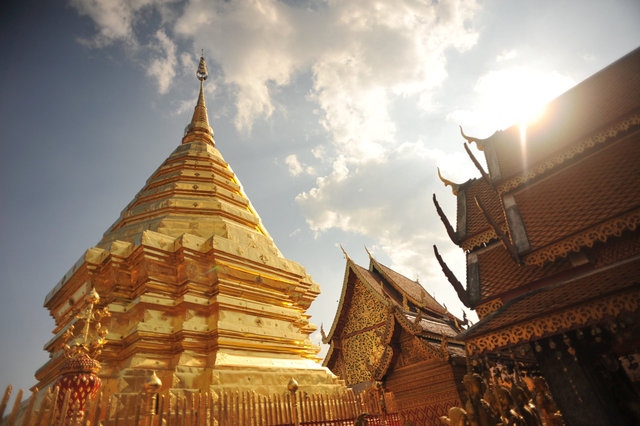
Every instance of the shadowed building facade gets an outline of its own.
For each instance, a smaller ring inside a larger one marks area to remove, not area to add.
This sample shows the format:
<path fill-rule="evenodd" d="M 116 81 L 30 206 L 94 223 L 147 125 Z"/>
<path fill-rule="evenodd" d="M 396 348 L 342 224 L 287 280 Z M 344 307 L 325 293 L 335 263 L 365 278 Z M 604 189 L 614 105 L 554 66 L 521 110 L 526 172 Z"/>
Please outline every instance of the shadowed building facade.
<path fill-rule="evenodd" d="M 203 86 L 208 72 L 202 58 L 197 74 L 201 85 L 196 107 L 181 143 L 154 173 L 97 245 L 86 252 L 47 296 L 44 304 L 55 320 L 54 336 L 45 346 L 51 358 L 36 374 L 39 389 L 47 388 L 57 378 L 62 360 L 64 332 L 79 320 L 74 316 L 84 305 L 84 296 L 94 287 L 100 295 L 100 308 L 107 307 L 111 313 L 104 349 L 98 359 L 102 365 L 101 376 L 105 393 L 136 394 L 154 369 L 162 381 L 164 390 L 254 390 L 260 393 L 286 392 L 286 385 L 293 376 L 297 379 L 301 390 L 311 393 L 345 388 L 331 372 L 318 364 L 318 347 L 311 344 L 309 335 L 316 329 L 305 312 L 320 290 L 302 266 L 284 257 L 266 230 L 232 170 L 216 148 L 206 109 Z"/>
<path fill-rule="evenodd" d="M 377 392 L 377 386 L 384 390 L 388 405 L 392 401 L 402 421 L 409 421 L 415 424 L 437 424 L 439 417 L 447 413 L 449 408 L 461 402 L 461 383 L 465 370 L 464 345 L 454 338 L 462 329 L 458 319 L 452 315 L 441 305 L 418 283 L 383 265 L 370 256 L 369 269 L 357 265 L 348 257 L 341 296 L 332 328 L 322 339 L 331 346 L 323 363 L 356 392 Z"/>
<path fill-rule="evenodd" d="M 464 287 L 436 254 L 462 302 L 476 311 L 481 320 L 461 334 L 469 352 L 476 360 L 496 359 L 506 363 L 537 363 L 567 424 L 637 424 L 640 420 L 637 373 L 640 341 L 640 124 L 640 49 L 637 49 L 573 88 L 550 103 L 543 119 L 524 128 L 515 125 L 484 140 L 463 135 L 469 144 L 474 142 L 485 155 L 488 172 L 472 157 L 482 176 L 460 185 L 452 184 L 457 200 L 457 219 L 455 230 L 436 202 L 436 207 L 452 240 L 465 251 L 467 260 L 467 283 Z"/>

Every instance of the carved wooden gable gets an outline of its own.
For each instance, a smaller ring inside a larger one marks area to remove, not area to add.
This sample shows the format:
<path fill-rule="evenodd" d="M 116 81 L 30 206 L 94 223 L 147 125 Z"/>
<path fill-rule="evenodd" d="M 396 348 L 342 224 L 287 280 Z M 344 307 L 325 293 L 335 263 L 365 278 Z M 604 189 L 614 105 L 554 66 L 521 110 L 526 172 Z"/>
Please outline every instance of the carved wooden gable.
<path fill-rule="evenodd" d="M 365 381 L 371 380 L 372 376 L 371 370 L 378 362 L 384 350 L 384 346 L 381 340 L 389 321 L 389 315 L 385 305 L 361 283 L 357 279 L 354 284 L 354 292 L 349 305 L 344 328 L 341 334 L 343 360 L 347 385 L 351 385 Z"/>

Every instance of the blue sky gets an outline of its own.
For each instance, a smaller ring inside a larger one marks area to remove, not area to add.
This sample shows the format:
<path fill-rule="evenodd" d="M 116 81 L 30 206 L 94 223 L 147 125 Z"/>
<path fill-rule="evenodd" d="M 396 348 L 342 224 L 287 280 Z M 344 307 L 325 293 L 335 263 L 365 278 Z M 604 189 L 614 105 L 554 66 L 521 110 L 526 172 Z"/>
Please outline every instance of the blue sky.
<path fill-rule="evenodd" d="M 640 41 L 640 4 L 636 1 L 375 1 L 269 1 L 75 0 L 68 2 L 4 2 L 0 11 L 0 183 L 0 386 L 32 387 L 34 371 L 48 358 L 42 347 L 50 338 L 54 323 L 42 305 L 45 295 L 88 248 L 94 246 L 151 174 L 178 144 L 195 105 L 198 86 L 194 73 L 200 49 L 204 49 L 210 73 L 205 94 L 218 149 L 232 166 L 283 255 L 304 265 L 324 291 L 310 308 L 313 323 L 330 328 L 342 284 L 345 262 L 339 244 L 361 265 L 369 264 L 364 245 L 382 262 L 419 281 L 456 315 L 462 307 L 434 261 L 431 247 L 434 242 L 464 281 L 464 254 L 450 243 L 430 201 L 435 192 L 451 220 L 455 217 L 454 197 L 436 178 L 436 168 L 458 183 L 479 175 L 463 151 L 457 125 L 480 138 L 518 122 L 522 116 L 637 47 Z"/>

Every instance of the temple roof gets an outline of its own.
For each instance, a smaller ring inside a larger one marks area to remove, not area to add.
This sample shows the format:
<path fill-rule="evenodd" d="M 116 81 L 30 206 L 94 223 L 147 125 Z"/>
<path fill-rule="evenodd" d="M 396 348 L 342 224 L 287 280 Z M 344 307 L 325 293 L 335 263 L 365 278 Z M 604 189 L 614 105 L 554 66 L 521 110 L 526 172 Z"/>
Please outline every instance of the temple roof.
<path fill-rule="evenodd" d="M 532 252 L 573 235 L 578 239 L 585 239 L 578 232 L 601 223 L 611 217 L 624 214 L 638 207 L 638 185 L 633 184 L 640 179 L 638 152 L 629 138 L 640 128 L 640 49 L 637 49 L 574 87 L 548 104 L 544 117 L 537 122 L 527 124 L 526 140 L 522 140 L 520 125 L 514 125 L 483 140 L 463 135 L 468 141 L 477 143 L 484 152 L 489 168 L 489 174 L 457 186 L 458 212 L 455 240 L 464 250 L 472 251 L 498 238 L 496 232 L 476 203 L 476 198 L 484 205 L 488 214 L 502 231 L 509 232 L 503 201 L 505 195 L 512 194 L 522 216 L 528 239 L 525 251 Z M 525 257 L 524 262 L 540 264 L 553 259 L 538 255 Z M 569 251 L 579 248 L 572 244 Z M 593 210 L 584 206 L 597 206 Z M 621 145 L 611 150 L 613 144 Z M 568 254 L 557 251 L 560 256 Z"/>
<path fill-rule="evenodd" d="M 520 343 L 529 339 L 544 337 L 599 322 L 605 317 L 613 318 L 625 311 L 632 312 L 637 309 L 640 302 L 640 257 L 636 256 L 628 261 L 624 261 L 623 267 L 608 268 L 595 271 L 590 270 L 557 282 L 551 285 L 531 291 L 506 303 L 463 332 L 458 337 L 468 343 L 472 342 L 481 350 L 491 350 L 499 346 L 504 347 Z M 535 333 L 528 336 L 527 332 Z"/>
<path fill-rule="evenodd" d="M 545 114 L 538 122 L 528 123 L 523 138 L 518 124 L 484 139 L 461 135 L 470 143 L 476 143 L 483 152 L 489 169 L 488 174 L 465 144 L 467 151 L 482 177 L 456 186 L 457 218 L 455 233 L 436 202 L 436 208 L 452 240 L 467 252 L 467 287 L 463 287 L 444 265 L 443 269 L 463 302 L 478 311 L 481 321 L 465 332 L 464 337 L 493 333 L 499 335 L 504 327 L 516 327 L 518 321 L 534 321 L 537 314 L 551 311 L 553 297 L 563 298 L 562 303 L 588 304 L 588 295 L 596 284 L 585 283 L 585 294 L 580 287 L 572 287 L 575 294 L 567 296 L 555 285 L 599 268 L 608 268 L 617 261 L 634 255 L 628 234 L 636 232 L 640 224 L 640 153 L 638 142 L 640 134 L 640 49 L 637 49 L 577 85 L 548 104 Z M 614 253 L 606 254 L 605 247 L 618 246 Z M 545 295 L 551 297 L 533 307 Z"/>
<path fill-rule="evenodd" d="M 347 314 L 349 304 L 347 287 L 351 285 L 350 274 L 355 274 L 356 278 L 370 289 L 373 295 L 388 306 L 388 309 L 397 309 L 408 320 L 414 321 L 419 314 L 422 320 L 417 324 L 425 334 L 438 336 L 445 335 L 453 338 L 457 332 L 453 325 L 457 321 L 461 321 L 451 314 L 430 295 L 420 284 L 385 266 L 370 257 L 370 268 L 366 269 L 347 258 L 347 262 L 344 281 L 341 295 L 332 327 L 328 334 L 323 339 L 326 343 L 330 341 Z M 413 305 L 413 311 L 406 308 L 409 300 Z M 397 296 L 405 296 L 401 299 Z M 418 333 L 419 329 L 413 330 Z"/>
<path fill-rule="evenodd" d="M 452 357 L 464 357 L 464 344 L 455 338 L 462 329 L 459 320 L 450 313 L 422 288 L 420 284 L 379 263 L 370 255 L 370 265 L 368 269 L 356 264 L 347 256 L 345 275 L 340 300 L 331 329 L 326 336 L 322 330 L 323 342 L 331 345 L 322 365 L 333 368 L 341 362 L 343 356 L 350 356 L 352 361 L 357 363 L 360 355 L 348 350 L 350 342 L 365 335 L 376 335 L 373 351 L 377 357 L 367 366 L 373 380 L 380 380 L 390 367 L 394 352 L 402 333 L 410 337 L 425 360 L 447 361 Z"/>
<path fill-rule="evenodd" d="M 392 285 L 415 304 L 436 314 L 446 315 L 447 310 L 432 297 L 422 286 L 419 282 L 412 280 L 380 263 L 371 256 L 369 270 L 379 272 Z"/>
<path fill-rule="evenodd" d="M 541 266 L 535 265 L 520 265 L 514 262 L 501 243 L 497 242 L 477 251 L 479 273 L 479 277 L 482 284 L 481 289 L 481 300 L 487 300 L 513 290 L 517 289 L 521 286 L 531 284 L 567 270 L 571 268 L 571 262 L 566 257 L 557 262 L 549 263 Z"/>
<path fill-rule="evenodd" d="M 640 209 L 640 166 L 640 151 L 637 147 L 637 136 L 624 138 L 606 145 L 596 152 L 560 170 L 547 179 L 531 184 L 528 188 L 515 194 L 515 199 L 522 217 L 532 252 L 553 244 L 561 240 L 570 240 L 579 235 L 583 245 L 590 245 L 588 238 L 580 236 L 581 231 L 597 228 L 613 218 L 622 217 Z M 598 235 L 597 240 L 604 231 L 589 231 Z"/>
<path fill-rule="evenodd" d="M 526 135 L 526 143 L 521 144 L 520 125 L 515 125 L 503 131 L 499 131 L 483 141 L 481 145 L 490 146 L 496 156 L 496 162 L 489 161 L 489 171 L 493 179 L 506 180 L 527 171 L 554 154 L 562 152 L 592 134 L 604 129 L 620 119 L 640 111 L 640 47 L 575 86 L 548 104 L 543 117 L 537 122 L 527 124 Z"/>

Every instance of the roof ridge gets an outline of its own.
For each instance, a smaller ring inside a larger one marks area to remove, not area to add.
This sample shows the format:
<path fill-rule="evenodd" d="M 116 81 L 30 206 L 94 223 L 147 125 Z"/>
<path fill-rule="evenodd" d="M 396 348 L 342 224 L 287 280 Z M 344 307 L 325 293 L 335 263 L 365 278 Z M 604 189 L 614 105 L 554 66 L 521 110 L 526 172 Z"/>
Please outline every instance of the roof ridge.
<path fill-rule="evenodd" d="M 439 313 L 444 313 L 448 310 L 434 298 L 422 285 L 419 281 L 411 279 L 389 267 L 381 263 L 371 256 L 371 265 L 378 265 L 381 274 L 396 288 L 416 304 L 423 308 L 433 310 Z M 434 310 L 435 306 L 428 307 L 425 302 L 424 297 L 419 298 L 414 295 L 410 294 L 410 290 L 405 288 L 388 274 L 385 270 L 389 271 L 400 276 L 402 278 L 418 286 L 421 292 L 421 296 L 428 298 L 440 308 L 439 310 Z"/>

